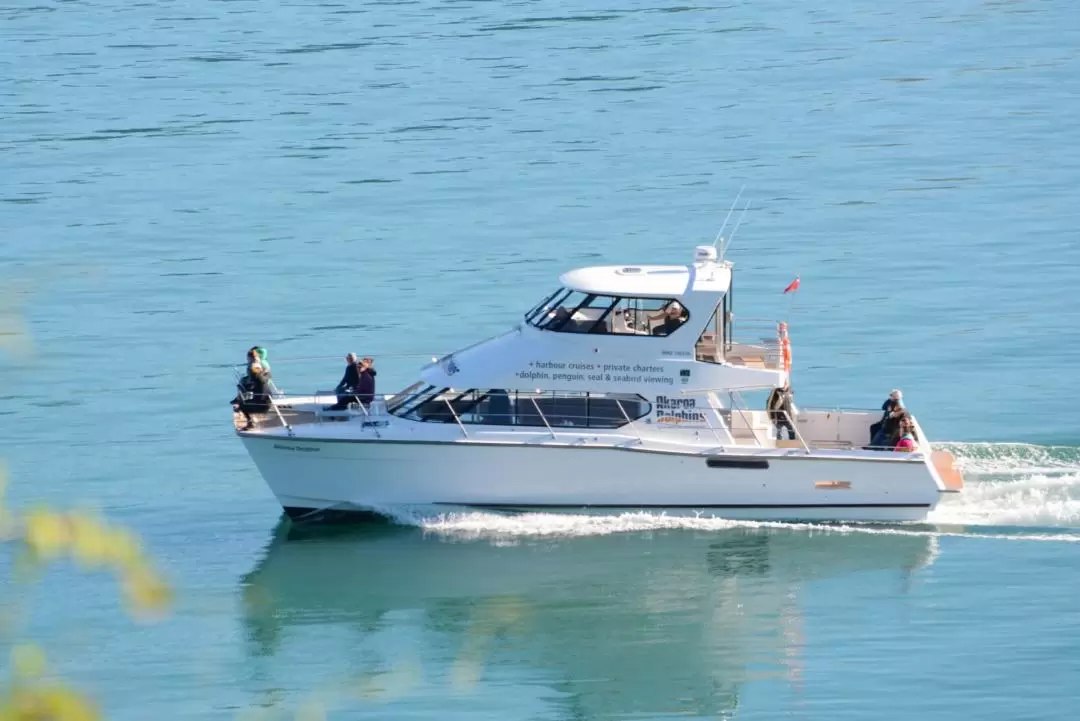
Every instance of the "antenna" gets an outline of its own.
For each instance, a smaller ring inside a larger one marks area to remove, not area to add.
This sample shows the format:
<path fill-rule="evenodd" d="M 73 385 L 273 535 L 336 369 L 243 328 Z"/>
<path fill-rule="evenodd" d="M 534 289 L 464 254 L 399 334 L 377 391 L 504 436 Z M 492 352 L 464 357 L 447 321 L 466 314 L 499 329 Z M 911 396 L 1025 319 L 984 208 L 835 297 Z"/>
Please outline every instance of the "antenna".
<path fill-rule="evenodd" d="M 750 205 L 750 201 L 748 200 L 739 217 L 730 237 L 724 247 L 725 251 L 727 247 L 729 247 L 734 238 L 741 223 Z"/>
<path fill-rule="evenodd" d="M 715 248 L 718 242 L 722 240 L 722 235 L 730 218 L 732 213 L 736 206 L 745 188 L 745 183 L 741 188 L 734 201 L 713 243 L 713 247 Z M 723 256 L 723 245 L 720 251 L 721 259 Z"/>

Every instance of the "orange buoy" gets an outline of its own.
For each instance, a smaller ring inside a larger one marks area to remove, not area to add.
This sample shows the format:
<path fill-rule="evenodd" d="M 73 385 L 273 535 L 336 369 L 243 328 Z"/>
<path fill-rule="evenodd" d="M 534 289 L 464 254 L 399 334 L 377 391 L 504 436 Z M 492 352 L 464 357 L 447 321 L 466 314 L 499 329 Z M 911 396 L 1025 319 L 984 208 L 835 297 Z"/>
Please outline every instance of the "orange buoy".
<path fill-rule="evenodd" d="M 792 365 L 791 343 L 787 331 L 787 324 L 781 321 L 778 325 L 778 334 L 781 346 L 784 368 L 786 372 L 790 374 Z"/>

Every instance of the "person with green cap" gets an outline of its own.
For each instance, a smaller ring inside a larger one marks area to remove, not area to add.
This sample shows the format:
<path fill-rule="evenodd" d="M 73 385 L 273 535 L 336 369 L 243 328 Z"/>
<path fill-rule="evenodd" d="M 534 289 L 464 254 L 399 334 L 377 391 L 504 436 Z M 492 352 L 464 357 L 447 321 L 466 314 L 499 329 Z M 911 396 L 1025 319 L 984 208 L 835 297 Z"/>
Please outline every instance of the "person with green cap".
<path fill-rule="evenodd" d="M 270 370 L 270 366 L 267 360 L 267 352 L 265 348 L 258 346 L 253 346 L 248 353 L 248 359 L 249 365 L 254 358 L 261 366 L 263 370 L 268 373 Z"/>

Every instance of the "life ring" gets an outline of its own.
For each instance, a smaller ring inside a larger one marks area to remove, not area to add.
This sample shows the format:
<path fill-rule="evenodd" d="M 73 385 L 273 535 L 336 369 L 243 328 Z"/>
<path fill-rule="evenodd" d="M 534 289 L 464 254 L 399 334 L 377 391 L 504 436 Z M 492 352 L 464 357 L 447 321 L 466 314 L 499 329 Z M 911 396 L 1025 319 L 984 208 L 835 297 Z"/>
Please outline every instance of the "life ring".
<path fill-rule="evenodd" d="M 790 375 L 792 363 L 791 343 L 787 333 L 787 324 L 782 322 L 778 326 L 778 333 L 780 341 L 785 372 Z"/>

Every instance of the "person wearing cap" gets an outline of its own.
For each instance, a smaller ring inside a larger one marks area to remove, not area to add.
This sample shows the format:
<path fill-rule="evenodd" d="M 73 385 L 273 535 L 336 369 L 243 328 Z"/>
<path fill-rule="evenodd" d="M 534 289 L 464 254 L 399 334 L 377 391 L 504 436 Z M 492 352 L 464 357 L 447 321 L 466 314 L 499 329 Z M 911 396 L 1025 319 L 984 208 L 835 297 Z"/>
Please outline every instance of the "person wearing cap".
<path fill-rule="evenodd" d="M 270 374 L 261 364 L 254 349 L 248 352 L 247 374 L 238 383 L 238 394 L 231 402 L 234 412 L 242 413 L 246 421 L 245 426 L 240 430 L 251 430 L 256 426 L 252 414 L 263 414 L 269 410 L 270 398 Z"/>
<path fill-rule="evenodd" d="M 678 301 L 673 301 L 664 310 L 661 322 L 653 328 L 652 335 L 663 336 L 669 335 L 681 326 L 686 320 L 684 309 Z"/>
<path fill-rule="evenodd" d="M 904 415 L 905 411 L 902 399 L 902 392 L 898 389 L 893 389 L 882 406 L 883 416 L 879 421 L 871 425 L 870 430 L 871 439 L 870 444 L 871 448 L 880 446 L 886 442 L 889 434 L 897 427 L 900 417 Z"/>

